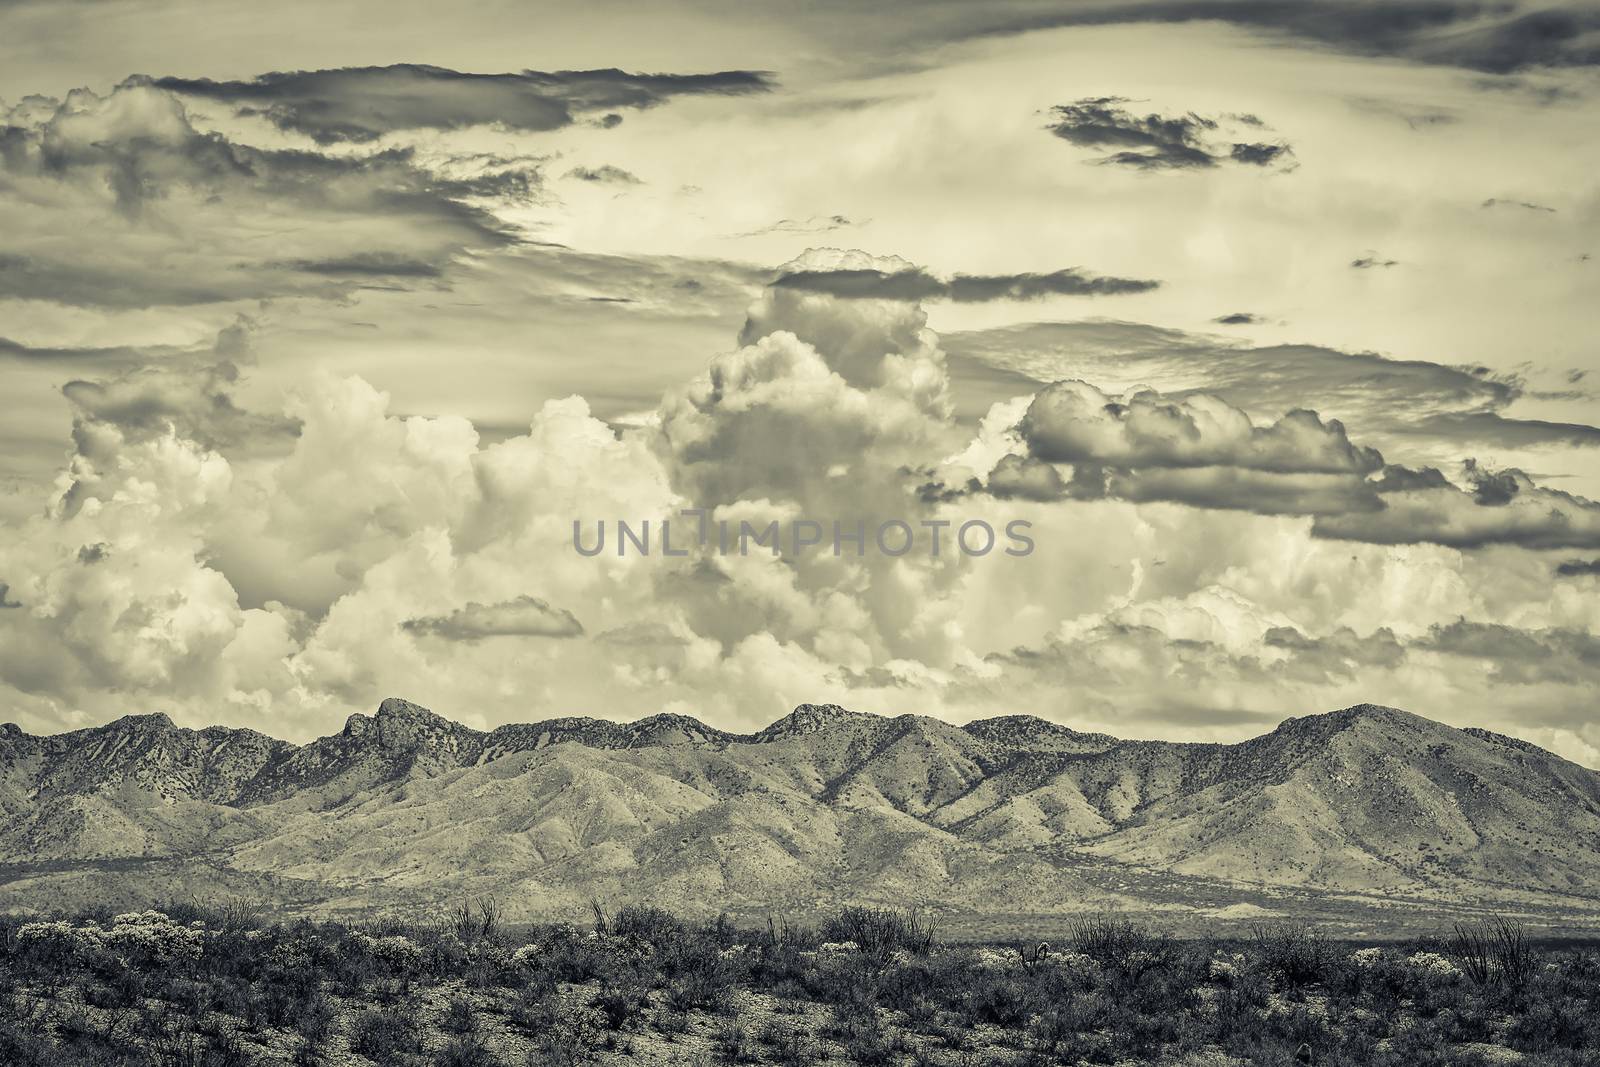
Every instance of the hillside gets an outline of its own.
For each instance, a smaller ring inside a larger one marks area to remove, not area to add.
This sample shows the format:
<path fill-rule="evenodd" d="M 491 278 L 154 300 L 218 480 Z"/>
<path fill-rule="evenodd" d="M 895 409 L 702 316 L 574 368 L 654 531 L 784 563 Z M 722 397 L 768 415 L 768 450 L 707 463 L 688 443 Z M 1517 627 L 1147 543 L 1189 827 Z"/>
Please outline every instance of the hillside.
<path fill-rule="evenodd" d="M 593 897 L 659 901 L 690 910 L 812 909 L 852 901 L 917 902 L 973 913 L 1053 913 L 1093 907 L 1192 909 L 1208 902 L 1359 898 L 1541 907 L 1583 919 L 1600 908 L 1600 775 L 1523 742 L 1368 705 L 1287 721 L 1269 734 L 1233 745 L 1122 741 L 1016 715 L 956 726 L 921 716 L 884 717 L 807 704 L 753 735 L 728 734 L 682 716 L 656 716 L 627 724 L 576 718 L 474 731 L 403 700 L 388 699 L 371 716 L 353 715 L 340 733 L 298 747 L 248 730 L 179 728 L 161 715 L 132 716 L 95 728 L 36 738 L 8 725 L 0 731 L 0 846 L 5 904 L 25 908 L 52 896 L 130 899 L 182 892 L 252 895 L 302 910 L 353 911 L 491 894 L 525 917 L 572 913 Z"/>

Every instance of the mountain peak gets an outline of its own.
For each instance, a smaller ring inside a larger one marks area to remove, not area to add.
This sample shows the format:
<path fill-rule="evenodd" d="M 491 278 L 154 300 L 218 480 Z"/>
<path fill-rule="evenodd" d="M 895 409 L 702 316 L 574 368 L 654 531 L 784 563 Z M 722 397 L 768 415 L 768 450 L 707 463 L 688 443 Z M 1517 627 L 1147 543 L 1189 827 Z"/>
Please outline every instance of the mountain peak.
<path fill-rule="evenodd" d="M 770 740 L 785 737 L 815 733 L 840 725 L 857 723 L 878 717 L 846 709 L 836 704 L 814 704 L 807 703 L 799 705 L 787 715 L 775 721 L 755 735 L 758 740 Z"/>
<path fill-rule="evenodd" d="M 167 713 L 159 712 L 126 715 L 107 723 L 102 729 L 110 731 L 143 733 L 158 732 L 174 729 L 175 725 Z"/>
<path fill-rule="evenodd" d="M 626 725 L 625 731 L 630 740 L 636 743 L 640 741 L 654 744 L 689 743 L 701 743 L 724 740 L 731 735 L 708 726 L 694 717 L 675 713 L 659 713 L 643 717 Z"/>
<path fill-rule="evenodd" d="M 1030 748 L 1046 748 L 1069 751 L 1102 751 L 1119 743 L 1118 739 L 1105 734 L 1081 732 L 1033 715 L 1012 714 L 971 721 L 960 728 L 974 738 L 992 743 Z"/>
<path fill-rule="evenodd" d="M 1382 724 L 1395 726 L 1440 725 L 1417 715 L 1389 706 L 1364 703 L 1329 712 L 1289 718 L 1280 723 L 1274 733 L 1333 732 L 1364 724 Z"/>

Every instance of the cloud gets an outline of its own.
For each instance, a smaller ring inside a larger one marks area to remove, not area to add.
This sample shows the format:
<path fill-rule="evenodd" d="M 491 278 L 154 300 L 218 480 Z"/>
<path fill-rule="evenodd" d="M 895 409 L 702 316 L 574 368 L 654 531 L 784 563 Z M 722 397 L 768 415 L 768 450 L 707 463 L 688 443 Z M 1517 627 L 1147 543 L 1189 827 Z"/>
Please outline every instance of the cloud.
<path fill-rule="evenodd" d="M 515 241 L 514 232 L 477 201 L 489 194 L 515 199 L 532 195 L 538 176 L 517 165 L 480 164 L 470 175 L 453 175 L 424 166 L 407 148 L 333 156 L 304 151 L 256 149 L 195 128 L 178 97 L 144 83 L 127 83 L 106 96 L 78 89 L 61 101 L 34 97 L 5 114 L 0 129 L 0 178 L 14 190 L 0 205 L 0 227 L 10 238 L 0 261 L 0 296 L 114 310 L 255 300 L 280 296 L 343 297 L 359 286 L 383 283 L 435 285 L 444 267 L 466 250 L 502 247 Z"/>
<path fill-rule="evenodd" d="M 607 164 L 596 167 L 580 166 L 567 171 L 566 177 L 593 183 L 640 184 L 642 180 L 627 170 Z"/>
<path fill-rule="evenodd" d="M 1507 543 L 1537 549 L 1600 547 L 1600 504 L 1572 494 L 1538 486 L 1519 469 L 1490 470 L 1469 459 L 1463 465 L 1466 487 L 1459 487 L 1436 469 L 1385 465 L 1379 451 L 1352 443 L 1341 423 L 1300 408 L 1265 426 L 1256 426 L 1246 413 L 1214 396 L 1198 393 L 1174 399 L 1144 388 L 1117 399 L 1082 381 L 1059 381 L 1037 392 L 1016 427 L 1015 438 L 1026 454 L 1003 457 L 990 474 L 998 483 L 978 486 L 992 495 L 1040 500 L 1113 498 L 1139 503 L 1165 502 L 1270 515 L 1313 515 L 1313 537 L 1381 544 L 1430 543 L 1465 549 Z M 1039 465 L 1072 464 L 1071 481 Z M 935 499 L 969 490 L 924 491 Z"/>
<path fill-rule="evenodd" d="M 1339 515 L 1380 509 L 1384 505 L 1360 475 L 1323 473 L 1266 471 L 1226 466 L 1212 466 L 1172 470 L 1160 468 L 1110 472 L 1105 491 L 1114 497 L 1139 503 L 1169 502 L 1199 507 L 1248 511 L 1263 515 Z"/>
<path fill-rule="evenodd" d="M 1382 544 L 1434 543 L 1465 550 L 1503 543 L 1537 549 L 1600 548 L 1600 504 L 1577 495 L 1537 486 L 1527 474 L 1514 468 L 1492 471 L 1468 461 L 1465 470 L 1469 488 L 1457 488 L 1436 471 L 1410 472 L 1386 477 L 1376 485 L 1382 502 L 1381 510 L 1317 517 L 1311 531 L 1317 537 Z"/>
<path fill-rule="evenodd" d="M 582 625 L 570 611 L 553 607 L 537 597 L 525 595 L 509 601 L 492 604 L 470 603 L 446 615 L 408 619 L 401 623 L 403 629 L 415 635 L 461 641 L 475 641 L 491 637 L 525 636 L 565 638 L 581 636 L 584 632 Z"/>
<path fill-rule="evenodd" d="M 1040 501 L 1050 501 L 1062 499 L 1069 495 L 1069 488 L 1054 466 L 1030 456 L 1025 457 L 1009 454 L 1004 456 L 989 474 L 987 488 L 992 495 L 1002 499 L 1017 498 Z"/>
<path fill-rule="evenodd" d="M 1035 323 L 943 336 L 954 366 L 971 366 L 1008 379 L 1012 395 L 1070 375 L 1126 389 L 1150 381 L 1162 381 L 1166 395 L 1176 400 L 1206 392 L 1248 411 L 1273 414 L 1304 405 L 1310 397 L 1323 415 L 1336 418 L 1385 451 L 1415 452 L 1423 447 L 1441 463 L 1475 447 L 1512 448 L 1600 444 L 1600 429 L 1584 424 L 1513 418 L 1504 413 L 1530 393 L 1522 378 L 1477 367 L 1388 358 L 1372 352 L 1347 352 L 1322 346 L 1301 344 L 1256 346 L 1140 324 L 1099 320 L 1067 323 Z"/>
<path fill-rule="evenodd" d="M 744 728 L 803 698 L 964 718 L 1032 707 L 1121 733 L 1154 722 L 1190 738 L 1215 737 L 1281 716 L 1286 707 L 1342 707 L 1380 688 L 1393 702 L 1454 720 L 1501 724 L 1506 715 L 1569 731 L 1593 686 L 1564 680 L 1577 645 L 1555 657 L 1557 681 L 1486 690 L 1487 664 L 1429 636 L 1461 618 L 1492 620 L 1534 633 L 1600 625 L 1582 582 L 1551 582 L 1551 559 L 1511 547 L 1472 554 L 1434 544 L 1373 544 L 1311 536 L 1329 509 L 1384 506 L 1408 494 L 1452 493 L 1476 512 L 1506 514 L 1536 492 L 1501 471 L 1476 468 L 1457 485 L 1439 472 L 1389 466 L 1310 410 L 1266 420 L 1210 396 L 1107 390 L 1072 382 L 1046 388 L 1010 371 L 1008 394 L 973 431 L 952 417 L 951 371 L 922 306 L 772 285 L 755 296 L 734 343 L 709 341 L 704 371 L 625 426 L 605 422 L 578 396 L 546 402 L 528 424 L 485 439 L 467 419 L 397 413 L 389 396 L 358 379 L 322 371 L 301 376 L 288 396 L 217 369 L 244 360 L 239 336 L 171 361 L 167 375 L 84 374 L 70 401 L 82 428 L 53 503 L 0 537 L 0 572 L 12 583 L 0 621 L 0 690 L 27 722 L 63 724 L 115 716 L 132 700 L 187 722 L 233 720 L 303 737 L 396 690 L 489 723 L 598 709 L 622 717 L 665 709 L 692 711 L 726 728 Z M 798 518 L 1029 521 L 1040 550 L 1024 560 L 865 556 L 578 556 L 571 550 L 572 519 L 672 520 L 674 544 L 693 544 L 689 506 L 734 525 Z M 1077 348 L 1084 371 L 1142 378 L 1156 358 L 1275 399 L 1409 392 L 1423 410 L 1475 405 L 1517 390 L 1462 370 L 1301 348 L 1198 347 L 1175 356 L 1165 333 L 1144 349 Z M 747 276 L 682 261 L 621 265 L 576 253 L 529 251 L 572 307 L 612 289 L 649 307 L 736 299 Z M 818 249 L 782 271 L 903 271 L 905 262 Z M 297 429 L 262 441 L 249 430 L 261 420 Z M 707 281 L 697 296 L 676 287 L 692 269 Z M 491 641 L 495 634 L 551 635 L 560 640 Z M 922 495 L 928 483 L 961 487 L 955 496 Z M 1030 359 L 1026 332 L 1006 351 Z"/>
<path fill-rule="evenodd" d="M 1228 142 L 1216 143 L 1221 128 L 1219 120 L 1192 113 L 1169 117 L 1156 113 L 1139 115 L 1121 106 L 1130 102 L 1120 97 L 1087 98 L 1051 109 L 1052 122 L 1048 129 L 1058 137 L 1080 147 L 1115 150 L 1097 162 L 1148 170 L 1208 168 L 1225 161 L 1264 167 L 1292 154 L 1286 144 Z M 1260 121 L 1252 119 L 1242 124 L 1259 129 Z"/>
<path fill-rule="evenodd" d="M 1243 312 L 1236 312 L 1217 317 L 1212 321 L 1224 325 L 1244 325 L 1258 323 L 1262 321 L 1261 317 L 1253 313 Z"/>
<path fill-rule="evenodd" d="M 764 92 L 773 87 L 770 76 L 762 72 L 728 71 L 706 74 L 635 74 L 613 69 L 574 71 L 478 74 L 419 64 L 398 64 L 387 66 L 265 73 L 245 82 L 167 77 L 134 81 L 189 96 L 220 101 L 235 106 L 241 113 L 262 115 L 279 128 L 305 134 L 320 144 L 372 141 L 392 132 L 416 129 L 450 130 L 489 124 L 520 131 L 549 131 L 571 125 L 578 117 L 653 107 L 681 95 L 733 95 Z"/>
<path fill-rule="evenodd" d="M 1600 575 L 1600 559 L 1571 559 L 1562 562 L 1555 567 L 1554 572 L 1558 577 L 1576 577 L 1592 575 Z"/>
<path fill-rule="evenodd" d="M 917 267 L 890 270 L 862 269 L 798 270 L 781 274 L 771 283 L 776 287 L 818 293 L 840 298 L 915 302 L 947 299 L 959 303 L 977 303 L 1003 300 L 1026 301 L 1052 296 L 1096 296 L 1147 292 L 1160 286 L 1158 281 L 1093 275 L 1072 267 L 1048 273 L 1025 273 L 1006 275 L 957 275 L 943 280 Z"/>
<path fill-rule="evenodd" d="M 1546 67 L 1585 67 L 1600 64 L 1600 49 L 1593 38 L 1600 27 L 1600 13 L 1585 5 L 1484 4 L 1473 0 L 1149 0 L 1104 1 L 1067 7 L 1000 3 L 954 27 L 934 25 L 947 36 L 959 37 L 1075 26 L 1216 21 L 1264 31 L 1351 54 L 1400 58 L 1500 75 Z"/>
<path fill-rule="evenodd" d="M 1382 456 L 1374 449 L 1353 446 L 1338 420 L 1323 422 L 1316 412 L 1297 408 L 1269 426 L 1256 427 L 1246 413 L 1217 398 L 1200 393 L 1178 401 L 1145 389 L 1118 400 L 1082 381 L 1060 381 L 1038 392 L 1019 426 L 1020 434 L 1034 456 L 1050 462 L 1087 463 L 1122 467 L 1190 468 L 1223 466 L 1278 473 L 1364 474 L 1382 467 Z"/>
<path fill-rule="evenodd" d="M 1600 638 L 1593 633 L 1565 628 L 1529 629 L 1497 623 L 1478 622 L 1462 619 L 1448 624 L 1434 626 L 1417 647 L 1440 652 L 1452 656 L 1482 660 L 1490 665 L 1489 680 L 1497 684 L 1524 685 L 1553 683 L 1592 686 L 1600 683 Z"/>
<path fill-rule="evenodd" d="M 0 581 L 0 610 L 15 609 L 22 607 L 20 603 L 10 599 L 10 586 L 6 583 Z"/>
<path fill-rule="evenodd" d="M 836 214 L 824 216 L 813 216 L 803 219 L 781 219 L 771 225 L 737 235 L 747 237 L 778 233 L 815 234 L 828 232 L 857 225 L 852 219 L 843 215 Z"/>
<path fill-rule="evenodd" d="M 1555 213 L 1556 209 L 1546 206 L 1522 200 L 1514 200 L 1499 198 L 1488 198 L 1481 203 L 1483 208 L 1493 208 L 1498 206 L 1517 207 L 1537 212 L 1550 213 Z"/>
<path fill-rule="evenodd" d="M 1370 254 L 1355 259 L 1350 262 L 1350 267 L 1358 269 L 1388 268 L 1399 264 L 1397 260 L 1384 259 L 1376 255 Z"/>

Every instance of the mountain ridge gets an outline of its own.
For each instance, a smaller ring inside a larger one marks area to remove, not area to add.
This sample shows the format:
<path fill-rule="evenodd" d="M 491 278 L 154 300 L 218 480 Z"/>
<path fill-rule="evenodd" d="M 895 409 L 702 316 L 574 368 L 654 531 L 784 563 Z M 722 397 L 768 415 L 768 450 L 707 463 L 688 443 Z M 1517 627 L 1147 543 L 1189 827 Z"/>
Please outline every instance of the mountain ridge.
<path fill-rule="evenodd" d="M 577 716 L 475 730 L 400 698 L 388 698 L 371 714 L 352 714 L 339 732 L 297 746 L 248 729 L 179 727 L 159 712 L 50 736 L 0 727 L 0 862 L 60 870 L 12 895 L 94 881 L 96 864 L 164 864 L 168 880 L 257 885 L 266 896 L 303 896 L 325 907 L 356 909 L 441 894 L 490 891 L 519 897 L 529 914 L 573 907 L 595 893 L 749 907 L 798 902 L 922 899 L 946 907 L 1019 911 L 1140 904 L 1122 871 L 1179 885 L 1198 880 L 1293 893 L 1426 896 L 1441 900 L 1545 900 L 1600 911 L 1600 775 L 1528 743 L 1482 730 L 1461 730 L 1378 704 L 1286 719 L 1270 731 L 1235 744 L 1116 739 L 1017 714 L 953 724 L 923 715 L 884 716 L 807 703 L 753 733 L 724 732 L 687 715 L 658 714 L 627 723 Z M 136 895 L 143 882 L 103 876 L 96 886 Z"/>

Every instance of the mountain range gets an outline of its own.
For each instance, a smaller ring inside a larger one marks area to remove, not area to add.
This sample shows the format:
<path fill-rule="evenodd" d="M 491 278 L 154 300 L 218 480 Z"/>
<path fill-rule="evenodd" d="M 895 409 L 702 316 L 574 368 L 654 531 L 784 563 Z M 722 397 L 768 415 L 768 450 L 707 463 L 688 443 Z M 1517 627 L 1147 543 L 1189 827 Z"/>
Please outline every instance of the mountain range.
<path fill-rule="evenodd" d="M 180 894 L 243 896 L 291 911 L 328 914 L 380 911 L 493 895 L 514 918 L 571 915 L 592 900 L 646 900 L 693 912 L 804 911 L 848 902 L 915 903 L 954 914 L 1047 914 L 1113 908 L 1248 917 L 1321 904 L 1542 909 L 1577 925 L 1600 924 L 1600 775 L 1523 741 L 1371 705 L 1286 720 L 1272 732 L 1234 745 L 1120 740 L 1017 714 L 959 725 L 913 714 L 890 718 L 808 703 L 755 734 L 729 734 L 682 715 L 657 715 L 626 724 L 577 717 L 477 731 L 392 697 L 372 715 L 352 715 L 340 733 L 297 746 L 244 728 L 180 729 L 162 714 L 129 716 L 102 726 L 43 737 L 0 725 L 0 907 L 35 908 L 96 901 L 139 903 Z"/>

